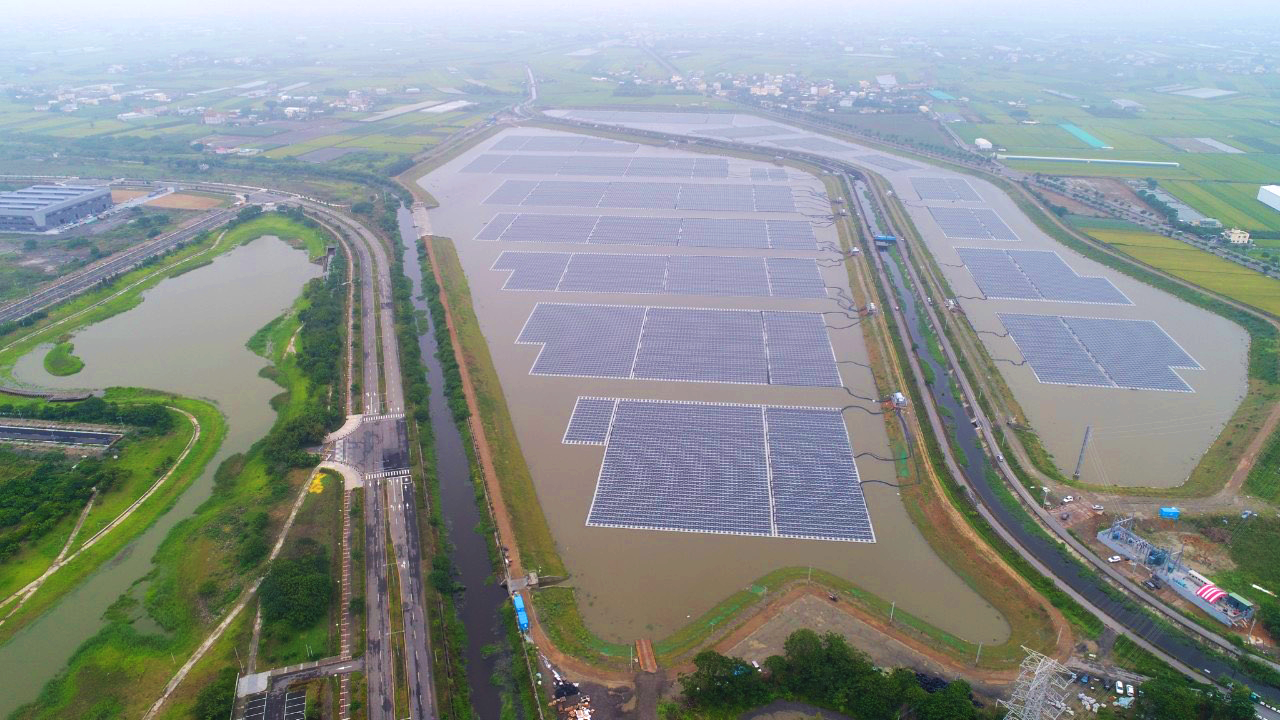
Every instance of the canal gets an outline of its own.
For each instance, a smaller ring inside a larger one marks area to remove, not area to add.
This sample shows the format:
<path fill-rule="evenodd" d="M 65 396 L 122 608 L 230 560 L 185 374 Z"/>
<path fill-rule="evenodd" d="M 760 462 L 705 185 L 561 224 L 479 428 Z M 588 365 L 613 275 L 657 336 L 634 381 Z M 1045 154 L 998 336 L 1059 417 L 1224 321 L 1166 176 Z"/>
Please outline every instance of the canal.
<path fill-rule="evenodd" d="M 487 539 L 478 529 L 482 522 L 463 438 L 454 421 L 444 391 L 444 374 L 438 357 L 434 323 L 445 321 L 433 316 L 423 294 L 423 276 L 420 261 L 421 246 L 411 213 L 402 206 L 397 216 L 404 253 L 404 271 L 412 283 L 414 309 L 426 320 L 419 328 L 419 343 L 430 387 L 429 414 L 436 455 L 436 470 L 440 488 L 441 512 L 459 581 L 464 588 L 455 596 L 459 616 L 466 630 L 467 644 L 465 652 L 472 707 L 479 720 L 497 720 L 501 712 L 502 699 L 490 679 L 495 673 L 500 654 L 485 651 L 486 645 L 502 645 L 505 636 L 500 623 L 500 611 L 507 598 L 506 592 L 495 582 Z"/>

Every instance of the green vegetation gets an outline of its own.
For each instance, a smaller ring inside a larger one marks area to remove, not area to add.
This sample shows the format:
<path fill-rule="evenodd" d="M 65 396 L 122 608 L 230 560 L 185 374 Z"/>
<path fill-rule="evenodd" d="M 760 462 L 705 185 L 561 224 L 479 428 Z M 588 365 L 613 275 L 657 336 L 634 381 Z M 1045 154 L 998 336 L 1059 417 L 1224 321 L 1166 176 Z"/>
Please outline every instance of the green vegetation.
<path fill-rule="evenodd" d="M 683 706 L 665 706 L 664 718 L 726 717 L 780 699 L 795 700 L 853 717 L 874 720 L 908 716 L 924 720 L 970 720 L 999 717 L 1004 712 L 992 706 L 980 711 L 971 698 L 971 688 L 960 679 L 930 692 L 921 686 L 914 671 L 901 667 L 886 673 L 875 667 L 863 652 L 849 645 L 843 636 L 832 632 L 821 636 L 809 629 L 794 631 L 784 642 L 784 654 L 767 658 L 761 671 L 740 658 L 728 657 L 711 650 L 700 652 L 694 659 L 694 671 L 680 676 Z"/>
<path fill-rule="evenodd" d="M 174 657 L 186 657 L 237 600 L 262 567 L 251 559 L 261 551 L 245 551 L 245 536 L 268 538 L 276 534 L 287 513 L 288 497 L 308 476 L 315 459 L 303 450 L 321 436 L 330 411 L 321 399 L 329 389 L 315 387 L 282 342 L 273 344 L 271 377 L 286 390 L 277 400 L 278 417 L 269 434 L 242 456 L 229 457 L 216 474 L 212 495 L 189 517 L 174 527 L 153 557 L 154 569 L 147 579 L 114 605 L 102 630 L 78 649 L 63 672 L 47 684 L 36 701 L 16 711 L 17 718 L 85 717 L 106 706 L 111 711 L 99 717 L 139 717 L 171 676 Z M 235 658 L 220 648 L 201 668 L 200 676 L 210 681 Z M 276 330 L 287 338 L 297 331 L 301 300 Z M 110 681 L 127 673 L 129 684 Z M 197 697 L 181 701 L 193 708 Z"/>
<path fill-rule="evenodd" d="M 1227 227 L 1238 227 L 1253 231 L 1280 231 L 1280 213 L 1257 200 L 1258 183 L 1202 182 L 1168 180 L 1161 182 L 1161 186 L 1206 216 L 1218 219 Z"/>
<path fill-rule="evenodd" d="M 73 354 L 74 346 L 69 340 L 63 340 L 50 349 L 43 359 L 43 364 L 46 371 L 55 376 L 69 376 L 77 373 L 85 367 L 83 360 Z"/>
<path fill-rule="evenodd" d="M 291 542 L 287 550 L 270 567 L 259 589 L 263 621 L 263 640 L 267 647 L 274 649 L 281 645 L 292 645 L 302 653 L 264 652 L 264 660 L 276 667 L 327 655 L 329 620 L 331 601 L 336 589 L 330 570 L 331 558 L 327 547 L 306 536 Z M 310 649 L 299 638 L 310 639 L 312 629 L 318 629 L 322 641 Z M 338 493 L 330 489 L 327 494 L 331 497 Z M 326 520 L 332 520 L 332 513 L 326 513 Z"/>

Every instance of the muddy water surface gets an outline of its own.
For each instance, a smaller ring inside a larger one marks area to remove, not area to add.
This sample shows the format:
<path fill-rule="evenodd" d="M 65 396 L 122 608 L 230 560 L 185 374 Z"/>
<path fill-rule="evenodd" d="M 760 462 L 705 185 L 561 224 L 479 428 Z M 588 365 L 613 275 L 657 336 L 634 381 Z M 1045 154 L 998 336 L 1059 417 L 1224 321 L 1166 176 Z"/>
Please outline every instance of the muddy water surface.
<path fill-rule="evenodd" d="M 842 389 L 545 377 L 528 374 L 540 348 L 513 342 L 538 301 L 822 311 L 836 310 L 835 301 L 503 291 L 506 274 L 488 269 L 502 250 L 525 250 L 689 254 L 822 256 L 817 253 L 630 246 L 613 247 L 474 241 L 474 236 L 496 212 L 515 210 L 482 202 L 506 178 L 458 171 L 493 143 L 487 142 L 424 178 L 423 184 L 442 205 L 430 213 L 434 232 L 454 239 L 470 284 L 473 303 L 503 385 L 523 452 L 589 627 L 603 637 L 626 643 L 642 636 L 659 640 L 776 567 L 809 566 L 833 572 L 968 640 L 995 643 L 1008 636 L 1007 623 L 935 555 L 910 521 L 895 488 L 875 484 L 864 486 L 878 542 L 866 544 L 585 527 L 585 522 L 603 456 L 603 448 L 560 443 L 578 395 L 840 407 L 855 401 Z M 888 442 L 882 419 L 852 410 L 845 415 L 855 450 L 887 454 Z M 867 361 L 859 329 L 831 330 L 832 345 L 839 360 Z M 840 367 L 846 385 L 861 396 L 876 394 L 868 370 L 845 363 Z M 674 211 L 536 208 L 541 213 L 677 216 Z M 894 481 L 893 466 L 867 457 L 857 461 L 863 479 Z M 685 212 L 683 216 L 797 219 L 796 215 Z M 839 266 L 823 270 L 828 285 L 848 287 L 844 268 Z M 696 182 L 745 182 L 748 165 L 734 161 L 728 181 L 700 180 Z M 796 197 L 807 198 L 806 189 L 822 191 L 816 177 L 797 182 Z M 641 148 L 637 156 L 682 155 L 669 150 Z M 819 240 L 837 241 L 833 227 L 818 227 Z M 524 135 L 545 132 L 524 128 L 508 132 Z"/>

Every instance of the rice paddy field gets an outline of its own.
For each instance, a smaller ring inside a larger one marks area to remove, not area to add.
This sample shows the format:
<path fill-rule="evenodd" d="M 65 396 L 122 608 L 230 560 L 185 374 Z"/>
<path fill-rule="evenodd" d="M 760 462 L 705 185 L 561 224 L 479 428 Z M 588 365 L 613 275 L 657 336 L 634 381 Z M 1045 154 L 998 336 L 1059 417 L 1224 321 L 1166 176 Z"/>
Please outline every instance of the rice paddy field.
<path fill-rule="evenodd" d="M 1073 219 L 1073 223 L 1089 235 L 1140 261 L 1229 298 L 1248 304 L 1280 317 L 1280 282 L 1176 240 L 1152 233 L 1128 228 L 1120 223 L 1092 223 L 1082 219 Z"/>

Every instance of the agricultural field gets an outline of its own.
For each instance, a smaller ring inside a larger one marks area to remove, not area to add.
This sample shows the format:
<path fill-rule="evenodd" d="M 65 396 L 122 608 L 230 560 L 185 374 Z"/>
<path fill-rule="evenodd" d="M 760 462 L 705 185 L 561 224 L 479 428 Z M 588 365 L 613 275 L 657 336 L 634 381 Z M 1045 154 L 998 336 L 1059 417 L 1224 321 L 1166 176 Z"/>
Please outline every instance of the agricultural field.
<path fill-rule="evenodd" d="M 1212 291 L 1258 308 L 1274 315 L 1280 316 L 1280 282 L 1176 240 L 1145 231 L 1104 227 L 1081 221 L 1076 221 L 1083 231 L 1099 240 L 1140 261 Z"/>
<path fill-rule="evenodd" d="M 1280 231 L 1280 213 L 1257 200 L 1258 184 L 1247 183 L 1173 181 L 1163 181 L 1162 187 L 1199 211 L 1222 222 L 1224 226 L 1241 228 L 1252 231 Z"/>

